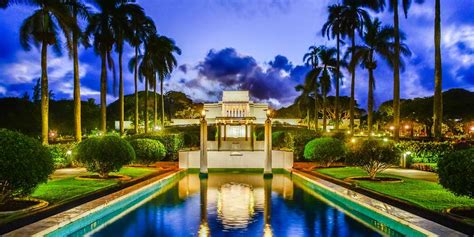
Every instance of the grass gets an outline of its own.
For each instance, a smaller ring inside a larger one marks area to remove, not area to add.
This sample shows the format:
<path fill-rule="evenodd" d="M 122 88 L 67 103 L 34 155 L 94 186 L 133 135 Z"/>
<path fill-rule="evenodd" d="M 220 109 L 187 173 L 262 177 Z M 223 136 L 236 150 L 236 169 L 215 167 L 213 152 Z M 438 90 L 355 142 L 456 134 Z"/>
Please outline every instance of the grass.
<path fill-rule="evenodd" d="M 119 182 L 115 180 L 76 180 L 75 177 L 69 177 L 63 179 L 53 180 L 39 186 L 31 196 L 35 198 L 41 199 L 47 201 L 51 204 L 54 204 L 65 201 L 108 187 L 115 185 Z M 117 174 L 126 175 L 135 178 L 141 177 L 145 176 L 154 172 L 155 170 L 146 168 L 128 167 L 124 167 L 118 172 L 111 174 Z"/>
<path fill-rule="evenodd" d="M 448 208 L 459 207 L 474 207 L 474 200 L 467 197 L 461 197 L 457 196 L 443 188 L 440 184 L 428 181 L 413 179 L 394 175 L 380 174 L 380 177 L 393 177 L 403 179 L 404 182 L 400 183 L 385 183 L 366 181 L 356 181 L 359 186 L 399 199 L 404 200 L 419 206 L 436 211 L 442 211 Z M 362 169 L 354 167 L 345 167 L 343 168 L 333 168 L 317 169 L 316 171 L 329 176 L 339 179 L 356 176 L 368 176 Z"/>

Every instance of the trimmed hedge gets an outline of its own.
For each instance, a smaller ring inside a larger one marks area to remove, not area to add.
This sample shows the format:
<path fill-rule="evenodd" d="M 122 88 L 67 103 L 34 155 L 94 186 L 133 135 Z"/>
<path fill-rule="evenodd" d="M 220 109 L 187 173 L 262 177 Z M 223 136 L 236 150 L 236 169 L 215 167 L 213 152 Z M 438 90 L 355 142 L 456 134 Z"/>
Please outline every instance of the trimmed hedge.
<path fill-rule="evenodd" d="M 148 139 L 135 139 L 130 141 L 130 144 L 133 148 L 135 152 L 136 156 L 136 161 L 140 164 L 147 165 L 147 166 L 151 164 L 161 160 L 165 157 L 166 153 L 166 149 L 162 143 L 156 140 Z"/>
<path fill-rule="evenodd" d="M 438 167 L 439 181 L 441 185 L 452 192 L 457 195 L 464 195 L 469 197 L 474 198 L 474 148 L 462 150 L 450 153 L 438 161 Z"/>
<path fill-rule="evenodd" d="M 39 183 L 47 182 L 49 176 L 54 170 L 54 164 L 48 149 L 36 140 L 20 133 L 11 131 L 4 129 L 0 129 L 0 205 L 14 198 L 26 196 L 32 193 Z"/>
<path fill-rule="evenodd" d="M 142 134 L 134 135 L 129 138 L 129 141 L 136 139 L 150 139 L 159 141 L 163 144 L 166 149 L 166 153 L 165 160 L 177 160 L 178 158 L 178 151 L 182 149 L 184 146 L 184 135 L 181 133 L 171 133 L 153 132 L 149 132 L 151 133 L 146 133 Z"/>
<path fill-rule="evenodd" d="M 321 162 L 320 163 L 327 167 L 332 163 L 344 157 L 346 150 L 344 142 L 338 139 L 330 137 L 325 137 L 321 138 L 317 138 L 307 143 L 304 150 L 304 157 L 308 160 Z"/>
<path fill-rule="evenodd" d="M 432 142 L 410 141 L 402 141 L 396 144 L 396 145 L 403 153 L 407 152 L 411 152 L 407 164 L 416 163 L 437 163 L 439 159 L 445 155 L 450 153 L 454 151 L 455 147 L 453 143 L 449 142 Z"/>
<path fill-rule="evenodd" d="M 76 147 L 76 143 L 69 143 L 65 144 L 57 144 L 49 145 L 48 148 L 54 162 L 54 166 L 56 169 L 61 168 L 67 168 L 76 166 L 75 160 L 73 158 L 72 152 L 75 148 Z"/>
<path fill-rule="evenodd" d="M 135 159 L 135 153 L 133 147 L 125 140 L 117 136 L 110 135 L 99 137 L 91 137 L 83 141 L 76 147 L 75 154 L 75 159 L 86 167 L 88 171 L 98 173 L 100 177 L 107 178 L 110 172 L 118 171 L 121 168 L 131 162 Z"/>

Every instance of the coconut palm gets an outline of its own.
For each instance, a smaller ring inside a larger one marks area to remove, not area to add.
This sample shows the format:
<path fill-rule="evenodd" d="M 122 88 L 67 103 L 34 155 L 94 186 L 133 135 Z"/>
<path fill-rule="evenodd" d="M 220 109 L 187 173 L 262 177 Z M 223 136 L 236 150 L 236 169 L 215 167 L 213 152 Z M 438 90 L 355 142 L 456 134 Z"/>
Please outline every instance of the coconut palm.
<path fill-rule="evenodd" d="M 393 68 L 395 63 L 400 61 L 400 65 L 403 69 L 404 65 L 402 59 L 395 60 L 395 31 L 394 27 L 388 26 L 381 26 L 381 22 L 377 18 L 373 21 L 369 21 L 365 22 L 365 30 L 362 37 L 363 44 L 355 47 L 354 52 L 353 60 L 351 63 L 350 67 L 354 67 L 359 64 L 364 68 L 368 70 L 369 75 L 368 86 L 368 132 L 370 137 L 372 133 L 374 102 L 374 96 L 375 82 L 374 71 L 377 66 L 376 55 L 384 60 Z M 412 55 L 406 44 L 400 43 L 400 52 L 406 56 Z M 404 33 L 399 34 L 401 41 L 405 39 Z"/>
<path fill-rule="evenodd" d="M 180 48 L 178 48 L 173 40 L 165 36 L 159 35 L 155 35 L 150 37 L 148 44 L 150 49 L 149 51 L 149 56 L 153 63 L 154 72 L 156 73 L 156 79 L 160 80 L 161 107 L 161 127 L 164 127 L 164 102 L 163 83 L 166 77 L 168 77 L 177 65 L 177 61 L 174 55 L 175 53 L 179 55 L 181 54 Z M 157 113 L 155 108 L 154 125 L 156 127 Z M 156 87 L 157 83 L 154 83 Z"/>
<path fill-rule="evenodd" d="M 374 1 L 350 0 L 344 0 L 343 3 L 344 7 L 341 13 L 342 23 L 345 34 L 350 38 L 351 42 L 351 48 L 354 49 L 356 44 L 355 41 L 356 33 L 362 34 L 364 22 L 369 21 L 370 19 L 370 14 L 364 9 L 367 8 L 376 9 L 377 4 L 374 4 Z M 355 99 L 355 77 L 356 73 L 355 68 L 349 68 L 351 75 L 351 88 L 349 116 L 350 118 L 350 130 L 352 134 L 354 131 L 354 121 Z M 352 58 L 355 52 L 351 51 L 351 56 Z"/>
<path fill-rule="evenodd" d="M 134 124 L 135 129 L 135 133 L 138 133 L 139 123 L 139 109 L 138 86 L 138 80 L 139 74 L 138 70 L 139 62 L 139 56 L 140 46 L 147 40 L 150 35 L 156 34 L 156 30 L 155 25 L 152 19 L 145 16 L 139 17 L 133 17 L 130 22 L 130 26 L 133 33 L 129 40 L 130 46 L 134 47 L 135 57 L 130 60 L 138 63 L 132 63 L 133 67 L 131 68 L 129 67 L 130 71 L 134 73 L 134 84 L 135 94 L 134 92 L 135 100 L 135 120 Z"/>
<path fill-rule="evenodd" d="M 49 96 L 47 66 L 48 46 L 52 46 L 53 51 L 57 54 L 61 54 L 61 41 L 60 32 L 64 34 L 68 48 L 70 49 L 72 45 L 71 35 L 73 30 L 77 29 L 77 25 L 75 25 L 73 19 L 67 14 L 68 10 L 67 5 L 64 1 L 56 0 L 36 0 L 28 2 L 37 8 L 32 15 L 26 18 L 23 22 L 20 29 L 20 43 L 25 50 L 30 50 L 32 45 L 38 48 L 41 48 L 41 107 L 42 129 L 41 135 L 43 144 L 48 144 L 48 134 Z"/>
<path fill-rule="evenodd" d="M 318 67 L 319 63 L 319 59 L 318 57 L 321 47 L 311 46 L 308 48 L 309 52 L 304 55 L 303 60 L 307 65 L 311 66 L 311 70 L 307 74 L 305 80 L 307 86 L 313 90 L 314 102 L 314 125 L 316 132 L 318 129 L 319 111 L 318 107 L 319 85 L 318 81 L 318 77 L 321 71 L 321 67 Z M 299 91 L 303 91 L 302 88 L 299 88 Z M 309 123 L 309 117 L 308 119 L 308 125 Z"/>
<path fill-rule="evenodd" d="M 435 81 L 434 102 L 433 109 L 434 113 L 433 117 L 434 121 L 434 132 L 435 138 L 440 139 L 442 136 L 442 131 L 443 109 L 442 86 L 441 47 L 441 11 L 440 0 L 435 0 L 435 61 Z"/>
<path fill-rule="evenodd" d="M 395 126 L 394 135 L 394 139 L 397 140 L 399 139 L 400 125 L 400 62 L 396 59 L 393 64 L 394 66 L 394 88 L 393 99 L 394 121 L 394 128 Z M 389 10 L 393 12 L 394 26 L 395 48 L 394 54 L 395 52 L 394 58 L 399 59 L 401 50 L 400 40 L 399 19 L 399 13 L 398 9 L 399 5 L 399 0 L 387 0 L 389 6 Z M 405 17 L 407 17 L 408 11 L 413 1 L 411 0 L 402 0 L 401 3 Z M 379 9 L 384 9 L 384 2 L 379 2 Z M 425 0 L 413 0 L 417 3 L 423 3 Z"/>
<path fill-rule="evenodd" d="M 329 38 L 336 39 L 336 61 L 335 84 L 335 90 L 336 94 L 335 101 L 335 128 L 339 130 L 339 93 L 341 76 L 340 69 L 340 48 L 341 40 L 345 35 L 346 31 L 344 28 L 342 13 L 345 7 L 345 6 L 339 4 L 335 4 L 328 7 L 328 14 L 329 12 L 328 18 L 326 22 L 322 28 L 322 32 L 323 36 L 327 36 L 329 40 Z M 327 72 L 325 76 L 330 76 Z"/>
<path fill-rule="evenodd" d="M 75 137 L 76 141 L 79 142 L 82 140 L 81 121 L 81 107 L 80 86 L 79 69 L 78 48 L 80 43 L 87 47 L 88 46 L 88 42 L 85 36 L 78 26 L 75 30 L 72 31 L 72 54 L 73 60 L 74 82 L 74 90 L 73 94 L 74 102 L 74 115 Z M 89 16 L 89 8 L 79 0 L 72 0 L 68 2 L 68 4 L 70 17 L 72 18 L 75 25 L 78 25 L 78 17 L 83 18 L 81 19 L 86 20 Z"/>
<path fill-rule="evenodd" d="M 301 92 L 301 95 L 296 98 L 295 100 L 295 104 L 297 104 L 299 108 L 299 111 L 304 110 L 306 110 L 306 114 L 305 116 L 307 123 L 307 128 L 310 129 L 310 110 L 311 102 L 310 97 L 312 90 L 313 92 L 313 87 L 310 85 L 314 82 L 308 77 L 306 77 L 305 82 L 304 84 L 298 85 L 295 88 L 296 91 Z"/>

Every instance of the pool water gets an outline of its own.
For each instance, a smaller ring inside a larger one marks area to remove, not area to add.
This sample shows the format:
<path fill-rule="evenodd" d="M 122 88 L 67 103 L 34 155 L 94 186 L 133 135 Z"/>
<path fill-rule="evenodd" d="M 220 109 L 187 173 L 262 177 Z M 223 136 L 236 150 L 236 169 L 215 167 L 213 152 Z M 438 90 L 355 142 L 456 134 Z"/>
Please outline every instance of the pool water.
<path fill-rule="evenodd" d="M 294 181 L 288 174 L 275 174 L 273 179 L 264 179 L 262 174 L 244 173 L 210 173 L 208 179 L 200 179 L 198 175 L 190 173 L 169 183 L 165 191 L 153 195 L 140 203 L 136 203 L 110 213 L 67 235 L 74 236 L 88 235 L 93 236 L 382 236 L 386 235 L 395 236 L 403 236 L 399 233 L 357 211 L 346 211 L 321 195 L 311 191 L 301 182 Z"/>

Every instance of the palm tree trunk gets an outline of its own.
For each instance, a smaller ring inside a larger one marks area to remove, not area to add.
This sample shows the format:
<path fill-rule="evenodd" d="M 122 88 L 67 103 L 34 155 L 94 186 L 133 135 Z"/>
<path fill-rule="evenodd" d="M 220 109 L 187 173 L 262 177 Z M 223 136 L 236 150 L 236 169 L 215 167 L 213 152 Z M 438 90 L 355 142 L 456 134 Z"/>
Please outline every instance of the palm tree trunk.
<path fill-rule="evenodd" d="M 316 87 L 314 92 L 315 96 L 315 105 L 314 110 L 315 108 L 314 121 L 315 131 L 319 130 L 318 129 L 318 122 L 319 118 L 318 115 L 319 111 L 318 104 L 318 96 L 317 89 Z"/>
<path fill-rule="evenodd" d="M 81 142 L 82 140 L 81 121 L 81 108 L 80 85 L 79 71 L 78 48 L 78 36 L 76 31 L 74 31 L 73 34 L 73 47 L 74 81 L 74 116 L 75 134 L 75 138 L 76 142 Z M 74 15 L 74 21 L 77 22 L 77 17 L 75 12 Z"/>
<path fill-rule="evenodd" d="M 123 74 L 122 59 L 123 53 L 121 49 L 119 53 L 118 52 L 119 70 L 119 108 L 119 120 L 120 134 L 123 135 L 124 133 L 124 93 Z"/>
<path fill-rule="evenodd" d="M 161 101 L 161 126 L 163 130 L 164 128 L 164 119 L 165 115 L 164 110 L 164 102 L 163 85 L 163 79 L 160 80 L 160 85 Z"/>
<path fill-rule="evenodd" d="M 400 78 L 399 71 L 400 49 L 399 21 L 398 6 L 398 0 L 393 0 L 394 20 L 394 25 L 395 47 L 395 56 L 394 54 L 395 59 L 393 64 L 394 68 L 394 80 L 393 97 L 394 129 L 395 127 L 394 134 L 394 140 L 397 141 L 399 140 L 400 124 Z"/>
<path fill-rule="evenodd" d="M 106 131 L 106 104 L 107 84 L 107 78 L 106 57 L 107 52 L 102 52 L 101 55 L 101 61 L 102 59 L 101 66 L 101 89 L 100 95 L 101 99 L 101 110 L 100 108 L 101 114 L 101 118 L 100 129 L 105 135 Z"/>
<path fill-rule="evenodd" d="M 153 129 L 155 129 L 157 125 L 157 78 L 159 77 L 155 78 L 153 89 L 154 89 L 154 96 L 153 94 L 154 99 L 153 106 L 154 104 L 154 108 L 153 112 L 154 110 L 153 121 Z"/>
<path fill-rule="evenodd" d="M 442 87 L 442 73 L 441 44 L 441 25 L 440 0 L 436 0 L 435 7 L 435 81 L 434 104 L 434 117 L 433 115 L 434 121 L 434 135 L 436 139 L 442 139 L 442 126 L 443 110 Z"/>
<path fill-rule="evenodd" d="M 338 130 L 339 128 L 339 88 L 340 80 L 339 76 L 340 72 L 340 36 L 341 35 L 337 34 L 337 53 L 336 72 L 336 87 L 335 106 L 335 129 Z"/>
<path fill-rule="evenodd" d="M 134 125 L 135 129 L 134 128 L 135 134 L 138 134 L 139 122 L 139 107 L 138 88 L 138 47 L 135 47 L 135 56 L 134 75 L 134 86 L 135 92 L 134 96 L 135 102 L 135 121 Z"/>
<path fill-rule="evenodd" d="M 352 69 L 351 67 L 351 88 L 350 107 L 350 129 L 352 135 L 354 132 L 354 120 L 355 100 L 355 65 Z M 352 50 L 351 55 L 352 59 L 351 62 L 353 60 L 355 52 L 355 29 L 353 29 L 351 37 L 352 45 Z"/>
<path fill-rule="evenodd" d="M 309 105 L 306 110 L 307 127 L 307 129 L 308 129 L 312 128 L 310 126 L 310 112 Z"/>
<path fill-rule="evenodd" d="M 145 133 L 149 132 L 148 131 L 149 120 L 148 115 L 148 84 L 148 78 L 146 78 L 145 81 L 145 114 L 144 112 L 145 120 Z"/>
<path fill-rule="evenodd" d="M 374 82 L 374 78 L 373 69 L 371 68 L 369 68 L 369 78 L 368 97 L 368 136 L 370 137 L 372 136 L 373 118 L 374 96 L 374 86 L 373 88 Z"/>
<path fill-rule="evenodd" d="M 327 94 L 325 90 L 323 93 L 323 106 L 322 110 L 323 114 L 323 132 L 326 132 L 327 123 L 326 112 L 326 106 Z"/>
<path fill-rule="evenodd" d="M 49 117 L 49 90 L 48 86 L 47 65 L 47 49 L 48 45 L 47 42 L 43 41 L 42 43 L 41 58 L 41 72 L 42 70 L 41 77 L 41 107 L 42 129 L 42 143 L 44 144 L 48 144 L 48 136 L 49 130 L 48 125 L 49 125 L 48 121 Z"/>

